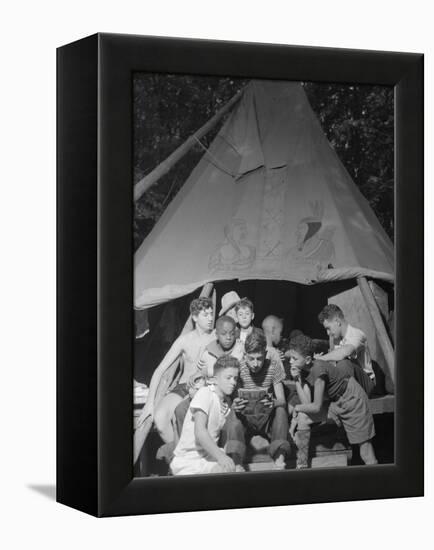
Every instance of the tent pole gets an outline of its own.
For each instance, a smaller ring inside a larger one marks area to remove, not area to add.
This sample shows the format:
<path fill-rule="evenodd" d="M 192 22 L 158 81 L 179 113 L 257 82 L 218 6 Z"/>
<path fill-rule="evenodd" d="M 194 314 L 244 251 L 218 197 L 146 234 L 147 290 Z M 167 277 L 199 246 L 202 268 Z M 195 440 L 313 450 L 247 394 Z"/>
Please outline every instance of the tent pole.
<path fill-rule="evenodd" d="M 377 303 L 374 295 L 365 276 L 357 277 L 357 282 L 362 295 L 376 330 L 380 345 L 384 354 L 389 371 L 393 384 L 395 383 L 395 371 L 394 350 L 387 332 Z"/>
<path fill-rule="evenodd" d="M 141 425 L 134 431 L 133 454 L 133 463 L 135 464 L 139 457 L 144 444 L 153 424 L 154 404 L 154 399 L 157 404 L 164 395 L 171 384 L 179 364 L 179 357 L 167 370 L 165 373 L 161 374 L 156 382 L 156 388 L 155 395 L 151 397 L 148 393 L 147 401 L 144 407 L 144 413 L 145 419 Z M 214 283 L 206 283 L 201 290 L 200 297 L 209 297 L 213 291 Z M 182 334 L 193 330 L 193 322 L 190 314 L 181 333 Z M 153 380 L 150 381 L 152 385 Z"/>
<path fill-rule="evenodd" d="M 154 184 L 165 174 L 171 169 L 173 165 L 181 159 L 197 142 L 200 139 L 213 128 L 218 121 L 223 117 L 242 96 L 244 89 L 242 89 L 229 100 L 222 109 L 221 109 L 204 125 L 191 136 L 168 157 L 153 170 L 139 181 L 134 187 L 134 201 L 136 201 Z"/>

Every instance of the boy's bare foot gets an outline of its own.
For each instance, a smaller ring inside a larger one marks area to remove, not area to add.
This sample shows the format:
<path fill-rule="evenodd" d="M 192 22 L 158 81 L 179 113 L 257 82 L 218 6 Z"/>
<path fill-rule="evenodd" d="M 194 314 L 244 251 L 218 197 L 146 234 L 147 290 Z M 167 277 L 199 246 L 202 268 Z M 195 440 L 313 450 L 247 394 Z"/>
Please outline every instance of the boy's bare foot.
<path fill-rule="evenodd" d="M 245 468 L 241 465 L 239 465 L 239 464 L 235 466 L 235 472 L 245 472 Z"/>

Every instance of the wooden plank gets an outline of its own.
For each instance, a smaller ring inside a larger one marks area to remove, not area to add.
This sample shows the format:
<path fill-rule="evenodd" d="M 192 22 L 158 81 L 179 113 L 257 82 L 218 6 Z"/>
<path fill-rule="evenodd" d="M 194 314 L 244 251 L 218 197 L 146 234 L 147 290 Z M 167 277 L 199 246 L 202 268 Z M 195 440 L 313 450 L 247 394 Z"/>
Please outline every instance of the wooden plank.
<path fill-rule="evenodd" d="M 311 465 L 312 468 L 319 468 L 340 467 L 344 467 L 348 466 L 348 462 L 346 454 L 335 454 L 331 455 L 312 458 Z"/>

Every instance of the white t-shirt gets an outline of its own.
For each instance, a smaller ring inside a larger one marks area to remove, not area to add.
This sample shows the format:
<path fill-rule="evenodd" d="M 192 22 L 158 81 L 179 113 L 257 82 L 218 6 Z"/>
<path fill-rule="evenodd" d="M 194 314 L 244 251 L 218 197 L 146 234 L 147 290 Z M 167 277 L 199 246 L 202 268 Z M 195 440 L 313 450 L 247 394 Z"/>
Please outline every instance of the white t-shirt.
<path fill-rule="evenodd" d="M 371 358 L 367 344 L 367 338 L 363 331 L 348 324 L 346 332 L 343 338 L 336 347 L 340 347 L 344 345 L 353 345 L 356 351 L 348 358 L 356 360 L 361 367 L 370 377 L 374 376 Z"/>
<path fill-rule="evenodd" d="M 191 403 L 184 422 L 180 439 L 174 451 L 174 456 L 179 456 L 195 458 L 200 457 L 208 458 L 206 451 L 200 447 L 199 443 L 195 439 L 193 414 L 198 410 L 204 411 L 208 418 L 207 423 L 207 429 L 212 439 L 218 444 L 219 437 L 227 416 L 229 413 L 230 409 L 227 403 L 222 403 L 215 391 L 214 386 L 207 386 L 199 389 Z"/>

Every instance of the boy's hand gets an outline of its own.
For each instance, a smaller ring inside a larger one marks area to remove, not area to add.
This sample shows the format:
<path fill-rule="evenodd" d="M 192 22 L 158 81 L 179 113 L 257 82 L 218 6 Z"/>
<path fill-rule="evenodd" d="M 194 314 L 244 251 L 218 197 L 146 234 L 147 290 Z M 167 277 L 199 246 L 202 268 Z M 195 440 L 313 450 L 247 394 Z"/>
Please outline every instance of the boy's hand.
<path fill-rule="evenodd" d="M 243 399 L 239 397 L 236 397 L 233 401 L 233 408 L 236 413 L 241 412 L 243 411 L 246 406 L 248 402 L 248 400 Z"/>
<path fill-rule="evenodd" d="M 217 461 L 220 466 L 222 467 L 223 471 L 228 472 L 235 472 L 235 464 L 231 458 L 223 452 L 219 457 Z"/>
<path fill-rule="evenodd" d="M 273 399 L 269 396 L 267 396 L 261 400 L 260 403 L 262 403 L 265 407 L 272 408 L 274 404 Z"/>
<path fill-rule="evenodd" d="M 321 359 L 321 358 L 324 354 L 324 352 L 320 352 L 318 353 L 314 353 L 314 359 Z"/>
<path fill-rule="evenodd" d="M 294 380 L 298 380 L 300 378 L 300 374 L 301 372 L 299 368 L 291 366 L 290 369 L 290 373 Z"/>

